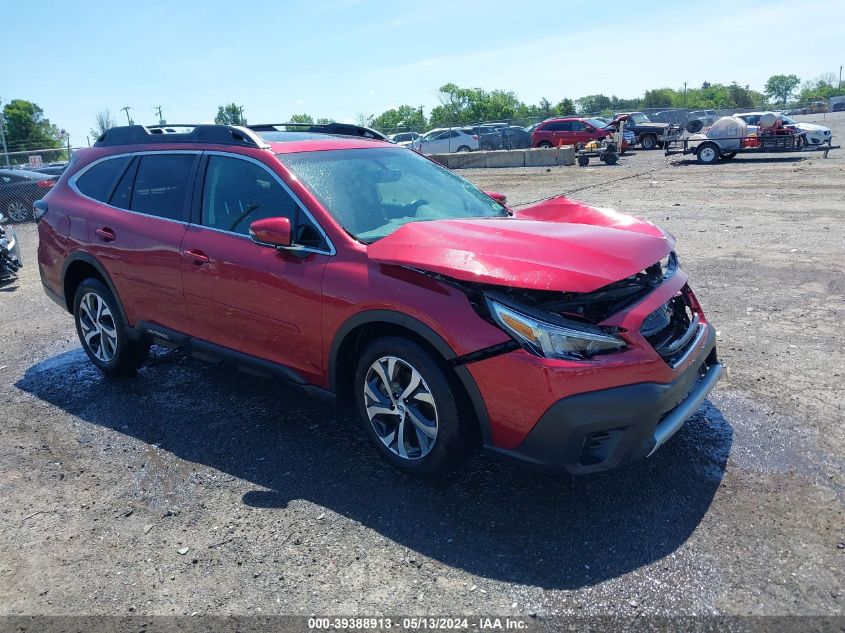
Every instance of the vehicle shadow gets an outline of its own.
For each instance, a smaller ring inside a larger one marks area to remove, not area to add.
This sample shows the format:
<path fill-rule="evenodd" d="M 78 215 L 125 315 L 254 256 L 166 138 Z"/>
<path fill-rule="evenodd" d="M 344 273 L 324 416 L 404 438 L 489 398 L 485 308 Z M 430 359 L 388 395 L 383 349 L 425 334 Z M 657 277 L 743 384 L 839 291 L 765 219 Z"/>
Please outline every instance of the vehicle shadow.
<path fill-rule="evenodd" d="M 688 540 L 706 512 L 722 479 L 732 443 L 733 431 L 718 409 L 709 403 L 652 458 L 608 473 L 578 478 L 554 478 L 513 466 L 481 454 L 455 475 L 435 483 L 417 481 L 397 473 L 380 461 L 352 415 L 303 395 L 299 390 L 197 361 L 178 352 L 157 353 L 133 380 L 114 380 L 101 377 L 79 348 L 32 365 L 15 386 L 86 422 L 151 443 L 181 459 L 203 464 L 256 485 L 242 497 L 244 505 L 283 509 L 294 499 L 308 500 L 355 521 L 404 546 L 440 562 L 488 578 L 552 588 L 572 589 L 605 581 L 664 558 Z"/>
<path fill-rule="evenodd" d="M 748 155 L 744 157 L 738 154 L 734 159 L 717 161 L 714 165 L 738 164 L 757 164 L 780 163 L 795 163 L 809 160 L 810 156 L 774 156 L 765 158 L 761 157 Z M 686 166 L 693 164 L 698 165 L 695 155 L 690 155 L 690 158 L 683 159 L 670 163 L 673 167 Z"/>

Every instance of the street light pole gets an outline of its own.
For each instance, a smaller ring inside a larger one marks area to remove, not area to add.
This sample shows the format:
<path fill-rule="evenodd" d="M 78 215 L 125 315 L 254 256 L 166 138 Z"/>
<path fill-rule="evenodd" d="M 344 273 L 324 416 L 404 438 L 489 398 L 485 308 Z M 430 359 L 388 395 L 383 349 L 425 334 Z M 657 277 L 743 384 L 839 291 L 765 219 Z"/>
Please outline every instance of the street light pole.
<path fill-rule="evenodd" d="M 124 106 L 124 107 L 120 109 L 125 112 L 127 118 L 128 124 L 128 125 L 132 125 L 134 123 L 131 119 L 129 114 L 130 106 Z"/>

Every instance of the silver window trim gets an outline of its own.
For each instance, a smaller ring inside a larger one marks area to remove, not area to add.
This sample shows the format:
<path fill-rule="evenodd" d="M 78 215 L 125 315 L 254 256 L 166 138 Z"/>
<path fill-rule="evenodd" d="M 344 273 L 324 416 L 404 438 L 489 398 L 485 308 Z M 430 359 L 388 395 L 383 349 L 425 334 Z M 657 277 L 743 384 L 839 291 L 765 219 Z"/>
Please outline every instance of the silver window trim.
<path fill-rule="evenodd" d="M 278 175 L 264 163 L 252 157 L 234 153 L 214 150 L 210 151 L 202 150 L 150 150 L 126 152 L 107 155 L 89 163 L 68 179 L 68 184 L 75 193 L 84 198 L 114 210 L 189 226 L 193 224 L 204 229 L 244 238 L 255 244 L 249 235 L 241 233 L 205 226 L 200 223 L 195 224 L 189 221 L 173 219 L 114 206 L 106 202 L 95 199 L 80 191 L 76 181 L 89 170 L 95 166 L 105 161 L 119 158 L 149 155 L 170 154 L 198 155 L 202 154 L 232 157 L 254 163 L 263 168 L 273 177 L 304 212 L 308 218 L 321 234 L 329 247 L 329 251 L 308 247 L 301 247 L 296 250 L 300 252 L 309 252 L 332 256 L 337 252 L 333 243 L 323 228 L 316 220 L 310 211 L 299 198 Z"/>
<path fill-rule="evenodd" d="M 238 159 L 253 163 L 261 167 L 276 180 L 300 208 L 320 233 L 328 246 L 328 250 L 309 247 L 297 247 L 298 252 L 310 252 L 332 256 L 336 254 L 336 249 L 333 243 L 321 225 L 316 220 L 306 206 L 282 179 L 265 163 L 250 156 L 214 150 L 205 152 L 209 157 L 213 155 Z M 200 217 L 200 223 L 196 225 L 205 229 L 212 230 L 223 233 L 243 237 L 252 241 L 251 237 L 242 233 L 220 229 L 203 225 Z"/>
<path fill-rule="evenodd" d="M 82 197 L 114 210 L 157 219 L 187 226 L 190 222 L 183 220 L 178 220 L 132 210 L 114 206 L 106 202 L 98 200 L 87 195 L 80 191 L 77 184 L 77 180 L 89 170 L 95 166 L 108 160 L 127 157 L 131 158 L 135 156 L 166 154 L 195 155 L 203 154 L 202 150 L 162 150 L 158 151 L 146 151 L 126 152 L 118 154 L 111 154 L 98 159 L 90 163 L 81 169 L 68 179 L 68 184 L 73 191 Z"/>

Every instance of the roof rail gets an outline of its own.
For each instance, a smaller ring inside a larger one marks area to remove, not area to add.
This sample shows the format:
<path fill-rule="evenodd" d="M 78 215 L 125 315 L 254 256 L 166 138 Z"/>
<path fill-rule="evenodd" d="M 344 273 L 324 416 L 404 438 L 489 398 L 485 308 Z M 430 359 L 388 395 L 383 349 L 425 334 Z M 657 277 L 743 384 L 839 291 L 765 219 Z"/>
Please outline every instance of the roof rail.
<path fill-rule="evenodd" d="M 264 148 L 269 148 L 268 144 L 251 130 L 243 126 L 206 124 L 165 124 L 151 126 L 135 125 L 114 127 L 107 130 L 94 143 L 95 147 L 142 144 L 183 143 L 206 143 Z"/>
<path fill-rule="evenodd" d="M 250 124 L 246 127 L 256 132 L 276 132 L 295 131 L 288 129 L 278 129 L 281 128 L 294 128 L 299 132 L 307 132 L 368 138 L 380 140 L 389 140 L 385 135 L 377 131 L 367 127 L 355 124 L 334 122 L 328 123 L 308 123 L 287 122 L 281 123 Z"/>

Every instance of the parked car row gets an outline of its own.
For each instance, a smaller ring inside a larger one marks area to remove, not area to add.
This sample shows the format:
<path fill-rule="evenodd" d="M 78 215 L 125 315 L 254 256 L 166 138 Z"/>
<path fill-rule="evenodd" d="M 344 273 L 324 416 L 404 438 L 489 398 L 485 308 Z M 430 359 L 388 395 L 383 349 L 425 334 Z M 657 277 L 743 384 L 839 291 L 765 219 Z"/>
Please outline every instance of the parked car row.
<path fill-rule="evenodd" d="M 480 150 L 523 149 L 531 146 L 531 135 L 524 128 L 506 123 L 487 124 L 456 127 L 435 128 L 422 135 L 415 132 L 403 132 L 394 134 L 389 137 L 394 143 L 414 149 L 425 154 L 463 152 Z"/>

